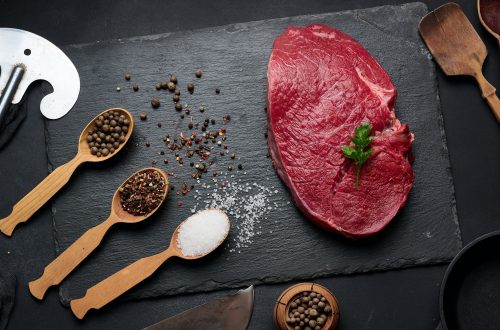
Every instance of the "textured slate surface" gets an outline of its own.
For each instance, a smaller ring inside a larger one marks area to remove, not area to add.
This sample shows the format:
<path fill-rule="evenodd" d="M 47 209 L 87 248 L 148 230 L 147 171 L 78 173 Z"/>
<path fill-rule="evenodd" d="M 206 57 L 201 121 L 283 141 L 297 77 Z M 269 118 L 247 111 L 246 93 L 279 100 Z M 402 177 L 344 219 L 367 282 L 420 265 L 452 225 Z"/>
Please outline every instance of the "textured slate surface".
<path fill-rule="evenodd" d="M 251 284 L 276 282 L 445 262 L 453 257 L 461 246 L 448 159 L 433 63 L 416 30 L 418 21 L 428 11 L 424 4 L 414 3 L 400 6 L 387 6 L 362 10 L 261 21 L 199 30 L 82 45 L 69 46 L 65 50 L 78 68 L 82 83 L 80 98 L 74 110 L 61 120 L 48 122 L 47 128 L 49 159 L 52 166 L 60 166 L 76 153 L 76 142 L 81 130 L 94 115 L 109 107 L 126 107 L 136 115 L 141 111 L 149 111 L 149 121 L 137 122 L 134 138 L 126 151 L 106 163 L 82 165 L 68 185 L 54 200 L 53 207 L 56 247 L 59 252 L 65 249 L 87 229 L 101 222 L 107 217 L 113 192 L 134 170 L 151 165 L 151 160 L 156 159 L 159 167 L 177 174 L 171 181 L 176 185 L 183 181 L 191 182 L 189 166 L 179 168 L 168 151 L 169 165 L 162 164 L 158 152 L 166 149 L 161 140 L 165 134 L 187 130 L 187 119 L 181 120 L 173 108 L 170 93 L 153 89 L 154 82 L 165 80 L 171 71 L 179 77 L 183 102 L 192 106 L 195 123 L 206 117 L 221 119 L 224 114 L 231 114 L 232 120 L 227 124 L 229 148 L 238 152 L 247 174 L 233 172 L 226 180 L 240 185 L 257 183 L 266 185 L 269 210 L 261 217 L 254 236 L 246 247 L 238 247 L 234 240 L 242 234 L 241 218 L 232 217 L 233 227 L 226 245 L 203 260 L 193 261 L 170 260 L 151 278 L 125 295 L 130 299 L 212 290 Z M 272 168 L 265 141 L 266 67 L 273 40 L 288 25 L 304 26 L 312 23 L 325 23 L 342 30 L 360 41 L 388 72 L 399 91 L 397 110 L 399 118 L 409 124 L 416 137 L 414 145 L 416 179 L 406 207 L 382 233 L 361 241 L 351 241 L 320 230 L 308 221 L 289 202 L 289 195 Z M 87 288 L 132 262 L 166 248 L 173 230 L 199 201 L 191 193 L 183 197 L 171 194 L 162 209 L 145 223 L 134 225 L 118 225 L 110 231 L 100 247 L 60 287 L 62 302 L 83 295 Z M 197 187 L 201 196 L 210 201 L 213 184 L 208 175 Z M 151 110 L 149 99 L 158 95 L 163 103 L 158 110 Z M 229 161 L 226 155 L 213 166 L 218 170 L 222 170 Z M 197 85 L 192 96 L 185 92 L 185 84 L 191 81 Z M 205 73 L 200 80 L 194 79 L 193 70 L 201 66 Z M 195 111 L 203 102 L 207 109 L 203 115 Z M 124 72 L 132 73 L 132 81 L 124 82 Z M 132 82 L 142 88 L 136 93 L 131 91 Z M 213 93 L 216 86 L 222 90 L 220 96 Z M 146 140 L 151 141 L 151 148 L 143 147 Z M 203 183 L 212 187 L 208 189 L 201 188 Z M 183 207 L 177 207 L 178 201 L 183 201 Z M 121 92 L 114 91 L 117 86 L 122 88 Z"/>

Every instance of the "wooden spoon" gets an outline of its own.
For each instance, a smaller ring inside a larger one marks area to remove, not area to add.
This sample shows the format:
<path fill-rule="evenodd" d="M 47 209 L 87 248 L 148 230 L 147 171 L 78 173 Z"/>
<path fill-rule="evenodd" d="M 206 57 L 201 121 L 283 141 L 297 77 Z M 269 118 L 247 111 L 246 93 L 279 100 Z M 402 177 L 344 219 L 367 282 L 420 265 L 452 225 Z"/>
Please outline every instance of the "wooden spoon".
<path fill-rule="evenodd" d="M 500 0 L 477 0 L 478 11 L 479 17 L 482 24 L 490 34 L 492 34 L 497 40 L 500 47 Z"/>
<path fill-rule="evenodd" d="M 117 154 L 124 146 L 131 137 L 134 127 L 134 122 L 133 117 L 127 110 L 119 108 L 112 108 L 101 113 L 92 120 L 85 128 L 80 135 L 78 147 L 78 152 L 74 158 L 67 163 L 57 168 L 50 174 L 29 193 L 15 205 L 10 215 L 3 219 L 0 219 L 0 231 L 6 235 L 11 236 L 16 226 L 20 223 L 25 222 L 37 211 L 66 184 L 77 167 L 84 162 L 98 162 L 107 160 Z M 98 157 L 91 154 L 86 138 L 93 125 L 95 120 L 101 115 L 109 111 L 116 111 L 126 115 L 130 122 L 129 128 L 125 138 L 125 142 L 121 144 L 115 152 L 106 156 Z"/>
<path fill-rule="evenodd" d="M 456 3 L 448 3 L 427 14 L 421 21 L 419 25 L 419 31 L 428 48 L 439 65 L 446 75 L 468 75 L 474 77 L 478 83 L 481 89 L 483 98 L 486 99 L 497 120 L 500 122 L 500 101 L 495 93 L 496 89 L 486 80 L 482 73 L 482 66 L 487 54 L 486 47 L 461 9 Z"/>
<path fill-rule="evenodd" d="M 140 259 L 119 271 L 87 290 L 85 296 L 82 298 L 71 301 L 70 305 L 73 312 L 77 318 L 82 319 L 90 309 L 99 309 L 115 299 L 153 274 L 165 261 L 171 257 L 176 256 L 183 259 L 191 260 L 201 258 L 216 249 L 225 239 L 229 231 L 230 221 L 226 214 L 220 210 L 211 209 L 197 212 L 198 216 L 204 212 L 213 212 L 222 217 L 227 222 L 228 228 L 223 238 L 212 250 L 204 254 L 193 256 L 186 256 L 178 246 L 178 240 L 180 229 L 190 218 L 187 219 L 177 227 L 171 239 L 169 247 L 164 251 L 154 255 Z"/>
<path fill-rule="evenodd" d="M 38 279 L 29 283 L 29 288 L 32 295 L 38 299 L 42 300 L 47 290 L 50 286 L 59 284 L 88 256 L 96 249 L 102 240 L 105 234 L 111 226 L 117 223 L 136 223 L 146 219 L 156 212 L 166 198 L 168 193 L 168 177 L 163 171 L 155 168 L 145 168 L 135 173 L 124 182 L 120 187 L 124 185 L 127 180 L 139 173 L 145 171 L 155 171 L 163 177 L 165 184 L 164 194 L 159 205 L 147 215 L 137 216 L 131 214 L 123 210 L 120 198 L 119 187 L 114 194 L 112 204 L 110 216 L 102 223 L 90 229 L 85 233 L 45 268 L 42 276 Z"/>

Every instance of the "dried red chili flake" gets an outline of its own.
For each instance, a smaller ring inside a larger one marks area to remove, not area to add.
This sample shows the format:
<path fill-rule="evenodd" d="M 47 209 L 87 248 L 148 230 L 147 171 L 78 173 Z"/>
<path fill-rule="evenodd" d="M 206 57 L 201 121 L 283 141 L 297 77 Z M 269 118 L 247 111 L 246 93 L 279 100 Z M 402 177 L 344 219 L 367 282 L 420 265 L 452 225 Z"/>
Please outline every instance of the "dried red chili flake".
<path fill-rule="evenodd" d="M 157 171 L 149 169 L 138 172 L 130 178 L 119 188 L 120 200 L 123 209 L 127 212 L 134 215 L 139 216 L 148 214 L 159 206 L 163 200 L 166 187 L 166 183 L 164 177 Z"/>

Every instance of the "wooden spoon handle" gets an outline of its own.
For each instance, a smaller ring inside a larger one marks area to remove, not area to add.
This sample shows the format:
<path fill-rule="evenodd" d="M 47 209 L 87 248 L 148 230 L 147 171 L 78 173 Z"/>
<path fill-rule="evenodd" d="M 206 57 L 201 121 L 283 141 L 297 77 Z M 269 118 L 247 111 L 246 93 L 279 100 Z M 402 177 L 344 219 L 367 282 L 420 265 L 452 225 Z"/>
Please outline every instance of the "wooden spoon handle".
<path fill-rule="evenodd" d="M 108 229 L 115 223 L 115 217 L 110 216 L 107 220 L 87 231 L 77 240 L 47 266 L 45 268 L 42 276 L 36 280 L 29 283 L 29 288 L 32 295 L 42 301 L 47 290 L 50 286 L 59 284 L 88 256 L 98 247 Z"/>
<path fill-rule="evenodd" d="M 489 105 L 497 120 L 500 122 L 500 102 L 496 94 L 496 90 L 494 86 L 489 83 L 480 71 L 475 77 L 479 85 L 482 92 L 482 97 L 485 98 Z"/>
<path fill-rule="evenodd" d="M 142 281 L 150 276 L 169 258 L 174 255 L 170 248 L 155 255 L 143 258 L 135 262 L 119 271 L 87 290 L 83 298 L 72 300 L 70 304 L 72 311 L 77 318 L 82 319 L 90 309 L 99 309 L 115 299 Z"/>
<path fill-rule="evenodd" d="M 84 160 L 83 156 L 78 155 L 67 163 L 57 168 L 40 183 L 13 207 L 13 210 L 10 215 L 3 219 L 0 219 L 0 231 L 6 235 L 11 236 L 16 226 L 20 223 L 25 222 L 37 211 L 58 191 L 66 184 L 74 171 Z"/>

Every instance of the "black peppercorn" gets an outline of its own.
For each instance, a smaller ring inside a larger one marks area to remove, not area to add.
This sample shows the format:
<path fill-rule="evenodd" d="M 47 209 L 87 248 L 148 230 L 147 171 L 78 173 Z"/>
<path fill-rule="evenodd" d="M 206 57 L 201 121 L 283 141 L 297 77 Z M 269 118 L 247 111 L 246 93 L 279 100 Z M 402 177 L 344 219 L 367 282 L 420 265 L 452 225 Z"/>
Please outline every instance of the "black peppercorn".
<path fill-rule="evenodd" d="M 216 94 L 220 94 L 220 89 L 218 88 L 216 88 L 215 91 Z"/>
<path fill-rule="evenodd" d="M 131 78 L 130 74 L 125 74 L 125 80 L 129 81 Z"/>
<path fill-rule="evenodd" d="M 133 85 L 133 91 L 136 92 L 139 90 L 139 86 L 137 85 Z"/>
<path fill-rule="evenodd" d="M 179 102 L 180 100 L 180 96 L 178 95 L 173 95 L 172 99 L 173 99 L 174 102 Z"/>
<path fill-rule="evenodd" d="M 194 85 L 192 83 L 188 83 L 187 86 L 187 90 L 192 94 L 194 90 Z"/>
<path fill-rule="evenodd" d="M 199 68 L 195 70 L 195 75 L 197 78 L 201 78 L 202 74 L 202 70 Z"/>
<path fill-rule="evenodd" d="M 170 82 L 171 82 L 175 84 L 177 84 L 178 81 L 176 75 L 170 75 Z"/>
<path fill-rule="evenodd" d="M 161 88 L 161 83 L 157 82 L 159 83 L 155 83 L 155 85 L 154 85 L 157 90 L 160 90 Z"/>
<path fill-rule="evenodd" d="M 175 108 L 177 111 L 181 111 L 182 109 L 182 104 L 178 102 L 176 103 L 175 104 Z"/>

